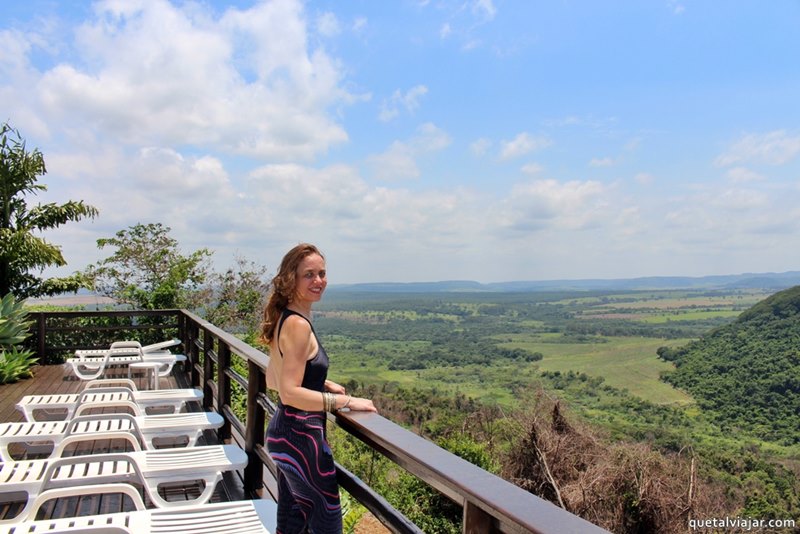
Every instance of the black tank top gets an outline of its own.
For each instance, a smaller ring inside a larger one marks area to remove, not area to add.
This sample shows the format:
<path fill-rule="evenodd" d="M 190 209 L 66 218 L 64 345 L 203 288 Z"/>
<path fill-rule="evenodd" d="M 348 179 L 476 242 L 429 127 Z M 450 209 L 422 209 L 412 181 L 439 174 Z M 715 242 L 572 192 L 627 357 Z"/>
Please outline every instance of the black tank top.
<path fill-rule="evenodd" d="M 310 321 L 301 314 L 289 309 L 285 309 L 282 313 L 278 323 L 276 336 L 277 344 L 281 358 L 284 358 L 279 343 L 279 338 L 283 323 L 286 318 L 291 315 L 297 315 L 306 320 L 311 328 L 318 345 L 318 350 L 316 355 L 311 359 L 306 361 L 305 369 L 303 379 L 301 386 L 305 388 L 320 392 L 324 391 L 324 384 L 327 378 L 327 373 L 329 365 L 329 359 Z"/>

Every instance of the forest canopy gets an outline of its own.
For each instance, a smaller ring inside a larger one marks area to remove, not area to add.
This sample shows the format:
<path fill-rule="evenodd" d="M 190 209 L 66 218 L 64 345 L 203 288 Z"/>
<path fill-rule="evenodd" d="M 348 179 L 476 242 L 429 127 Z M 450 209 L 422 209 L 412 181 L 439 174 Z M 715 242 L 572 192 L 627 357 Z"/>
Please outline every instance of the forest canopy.
<path fill-rule="evenodd" d="M 680 349 L 659 350 L 660 357 L 675 362 L 676 370 L 664 376 L 668 382 L 691 393 L 701 407 L 708 411 L 724 428 L 740 428 L 769 440 L 790 444 L 800 442 L 800 331 L 800 285 L 774 294 L 741 314 L 735 322 L 718 328 L 696 341 Z"/>

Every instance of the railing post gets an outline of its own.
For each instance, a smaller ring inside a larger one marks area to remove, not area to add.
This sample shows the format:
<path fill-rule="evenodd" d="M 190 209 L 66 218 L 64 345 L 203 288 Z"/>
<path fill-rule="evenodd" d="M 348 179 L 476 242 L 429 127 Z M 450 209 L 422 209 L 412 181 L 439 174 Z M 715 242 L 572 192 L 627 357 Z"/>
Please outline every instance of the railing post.
<path fill-rule="evenodd" d="M 264 447 L 265 418 L 265 410 L 259 406 L 258 397 L 266 392 L 266 379 L 263 371 L 256 362 L 248 359 L 248 377 L 245 442 L 245 451 L 248 456 L 248 462 L 244 474 L 244 490 L 252 495 L 257 490 L 263 487 L 263 467 L 262 462 L 256 452 L 257 448 Z"/>
<path fill-rule="evenodd" d="M 492 517 L 479 507 L 467 500 L 466 500 L 463 507 L 463 523 L 462 532 L 465 534 L 484 534 L 492 532 Z"/>
<path fill-rule="evenodd" d="M 37 318 L 38 346 L 38 351 L 39 363 L 42 364 L 47 361 L 46 354 L 46 321 L 44 313 L 39 313 Z"/>
<path fill-rule="evenodd" d="M 196 341 L 199 335 L 199 328 L 196 322 L 192 321 L 187 326 L 187 337 L 188 341 L 187 352 L 187 357 L 189 358 L 191 371 L 191 383 L 192 387 L 200 386 L 200 379 L 198 367 L 199 363 L 199 348 Z"/>
<path fill-rule="evenodd" d="M 211 386 L 211 381 L 214 380 L 213 365 L 213 361 L 209 354 L 213 351 L 213 339 L 209 330 L 203 329 L 203 352 L 204 356 L 203 377 L 202 387 L 203 391 L 203 405 L 205 410 L 209 411 L 213 410 L 214 399 L 213 390 Z M 218 405 L 219 412 L 222 412 L 221 406 Z"/>
<path fill-rule="evenodd" d="M 180 339 L 183 345 L 185 351 L 187 351 L 187 359 L 188 357 L 188 334 L 187 330 L 188 318 L 182 309 L 177 313 L 178 331 L 178 339 Z"/>
<path fill-rule="evenodd" d="M 229 345 L 221 340 L 219 340 L 217 354 L 218 361 L 217 368 L 217 378 L 218 412 L 224 415 L 224 407 L 230 407 L 231 403 L 231 384 L 227 372 L 230 367 L 231 353 Z M 225 416 L 223 425 L 218 432 L 219 439 L 225 441 L 231 439 L 231 423 Z"/>

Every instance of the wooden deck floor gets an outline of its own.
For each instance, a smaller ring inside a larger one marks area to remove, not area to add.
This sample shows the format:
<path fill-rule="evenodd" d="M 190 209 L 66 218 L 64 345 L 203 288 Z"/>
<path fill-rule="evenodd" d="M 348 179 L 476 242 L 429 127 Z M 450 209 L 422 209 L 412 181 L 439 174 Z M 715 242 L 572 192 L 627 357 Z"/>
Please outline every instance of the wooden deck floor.
<path fill-rule="evenodd" d="M 0 385 L 0 422 L 13 422 L 24 421 L 24 415 L 14 406 L 24 395 L 76 393 L 83 390 L 84 382 L 74 376 L 66 365 L 34 367 L 34 377 L 11 384 Z M 60 499 L 51 502 L 40 511 L 39 518 L 63 517 L 131 510 L 132 505 L 128 498 L 117 495 L 109 495 L 78 498 Z M 223 482 L 218 484 L 210 502 L 239 500 L 244 498 L 240 473 L 227 473 Z M 72 451 L 72 454 L 95 454 L 128 450 L 128 444 L 123 440 L 97 440 L 81 446 L 80 452 Z M 186 486 L 167 487 L 160 492 L 165 499 L 172 501 L 194 499 L 203 490 L 199 483 Z M 160 378 L 159 388 L 190 388 L 187 374 L 177 365 L 171 376 Z M 0 519 L 14 517 L 21 508 L 21 501 L 4 498 L 0 487 Z M 50 447 L 46 451 L 19 447 L 11 450 L 13 457 L 33 459 L 49 453 Z M 218 444 L 216 432 L 206 430 L 200 444 Z M 123 368 L 112 369 L 109 377 L 127 377 L 127 370 Z M 133 375 L 134 381 L 139 388 L 146 389 L 146 377 Z M 188 407 L 188 411 L 200 411 L 203 407 L 197 405 Z M 165 443 L 159 446 L 170 446 L 176 443 Z"/>

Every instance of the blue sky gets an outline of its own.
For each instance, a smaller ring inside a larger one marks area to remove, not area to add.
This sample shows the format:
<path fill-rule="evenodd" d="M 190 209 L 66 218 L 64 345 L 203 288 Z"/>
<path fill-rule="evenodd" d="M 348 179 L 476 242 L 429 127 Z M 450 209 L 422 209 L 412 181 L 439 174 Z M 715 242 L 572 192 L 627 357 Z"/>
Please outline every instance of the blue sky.
<path fill-rule="evenodd" d="M 285 250 L 302 240 L 318 244 L 326 254 L 332 283 L 468 279 L 494 281 L 779 272 L 800 269 L 800 68 L 800 2 L 785 0 L 767 2 L 418 0 L 414 1 L 221 1 L 111 0 L 95 2 L 33 0 L 5 4 L 0 29 L 0 98 L 3 114 L 32 146 L 43 151 L 48 169 L 42 203 L 82 199 L 101 209 L 98 219 L 66 225 L 46 237 L 61 246 L 70 265 L 51 274 L 66 274 L 107 256 L 94 243 L 136 223 L 162 222 L 187 250 L 211 248 L 218 268 L 229 266 L 237 255 L 274 269 Z"/>

